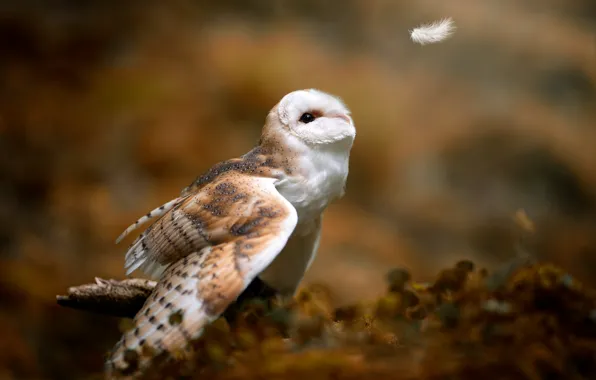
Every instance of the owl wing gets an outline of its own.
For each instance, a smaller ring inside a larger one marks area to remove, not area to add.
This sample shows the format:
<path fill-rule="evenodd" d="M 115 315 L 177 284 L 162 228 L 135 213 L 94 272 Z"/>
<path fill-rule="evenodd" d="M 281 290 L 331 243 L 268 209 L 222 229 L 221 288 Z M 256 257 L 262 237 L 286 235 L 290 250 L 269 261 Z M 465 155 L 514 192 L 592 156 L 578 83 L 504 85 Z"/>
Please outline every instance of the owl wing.
<path fill-rule="evenodd" d="M 273 179 L 238 175 L 234 177 L 224 177 L 206 186 L 163 216 L 144 237 L 145 247 L 135 259 L 148 263 L 172 264 L 167 267 L 152 294 L 134 319 L 134 327 L 122 336 L 107 363 L 107 371 L 134 372 L 147 366 L 147 359 L 140 359 L 140 355 L 146 347 L 156 354 L 184 349 L 189 341 L 200 336 L 204 326 L 217 318 L 234 301 L 259 273 L 267 267 L 285 246 L 297 223 L 297 213 L 293 207 L 275 188 Z"/>
<path fill-rule="evenodd" d="M 259 208 L 255 203 L 264 204 L 266 198 L 270 202 L 279 202 L 275 196 L 280 197 L 272 183 L 273 179 L 262 177 L 253 177 L 236 173 L 231 173 L 220 177 L 200 188 L 194 193 L 188 193 L 167 203 L 152 211 L 129 227 L 121 236 L 125 235 L 141 223 L 159 216 L 158 220 L 146 229 L 130 246 L 125 257 L 125 268 L 128 275 L 138 268 L 153 278 L 158 278 L 164 267 L 192 253 L 216 244 L 237 232 L 253 227 L 247 224 L 246 218 L 252 218 L 252 208 Z M 258 221 L 267 219 L 266 211 Z M 293 207 L 286 202 L 288 207 Z M 261 209 L 266 210 L 266 205 Z"/>

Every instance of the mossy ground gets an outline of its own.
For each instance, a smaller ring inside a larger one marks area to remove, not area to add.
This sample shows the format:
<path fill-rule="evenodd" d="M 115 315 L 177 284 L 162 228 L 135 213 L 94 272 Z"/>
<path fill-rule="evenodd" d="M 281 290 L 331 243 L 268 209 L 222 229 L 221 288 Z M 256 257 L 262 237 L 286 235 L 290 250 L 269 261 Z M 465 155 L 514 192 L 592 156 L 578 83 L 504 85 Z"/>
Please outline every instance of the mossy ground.
<path fill-rule="evenodd" d="M 371 379 L 376 378 L 413 379 L 587 379 L 596 377 L 596 291 L 584 286 L 563 270 L 547 263 L 528 263 L 520 259 L 493 273 L 475 268 L 473 262 L 463 261 L 440 272 L 433 283 L 423 284 L 412 282 L 407 271 L 396 268 L 388 274 L 387 292 L 376 301 L 332 309 L 332 296 L 324 286 L 316 285 L 303 289 L 289 304 L 272 301 L 254 301 L 244 306 L 236 322 L 229 325 L 222 317 L 208 328 L 204 336 L 177 357 L 158 357 L 153 360 L 153 367 L 147 372 L 146 379 L 182 378 L 193 379 Z"/>

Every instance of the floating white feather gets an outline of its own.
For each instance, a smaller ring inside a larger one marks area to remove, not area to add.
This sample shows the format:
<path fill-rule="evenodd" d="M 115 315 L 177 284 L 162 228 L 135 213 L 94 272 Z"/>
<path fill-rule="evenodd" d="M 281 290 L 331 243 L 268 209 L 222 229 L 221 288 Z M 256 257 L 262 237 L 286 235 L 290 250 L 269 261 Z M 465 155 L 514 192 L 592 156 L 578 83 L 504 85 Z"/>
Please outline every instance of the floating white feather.
<path fill-rule="evenodd" d="M 409 31 L 412 41 L 423 45 L 442 41 L 451 36 L 455 28 L 452 18 L 444 18 L 442 20 L 428 24 L 424 24 Z"/>

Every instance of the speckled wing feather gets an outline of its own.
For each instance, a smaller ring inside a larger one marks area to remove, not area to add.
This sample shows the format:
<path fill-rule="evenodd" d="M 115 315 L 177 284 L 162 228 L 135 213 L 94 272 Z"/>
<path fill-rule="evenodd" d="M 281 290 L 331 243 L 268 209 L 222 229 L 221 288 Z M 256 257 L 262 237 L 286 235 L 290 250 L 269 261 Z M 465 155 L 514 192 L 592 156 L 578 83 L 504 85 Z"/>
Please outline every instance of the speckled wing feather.
<path fill-rule="evenodd" d="M 116 240 L 116 245 L 123 239 L 136 229 L 146 222 L 150 220 L 163 215 L 181 202 L 186 198 L 184 197 L 178 197 L 156 208 L 137 220 L 126 229 Z"/>
<path fill-rule="evenodd" d="M 158 218 L 154 224 L 150 226 L 131 244 L 125 257 L 125 267 L 127 275 L 138 269 L 157 279 L 165 266 L 188 254 L 217 242 L 222 233 L 222 225 L 206 226 L 204 219 L 199 216 L 203 212 L 222 220 L 225 213 L 230 212 L 250 195 L 246 192 L 236 188 L 247 181 L 241 178 L 252 178 L 251 175 L 262 178 L 273 178 L 280 172 L 272 158 L 259 146 L 242 157 L 225 161 L 216 165 L 181 192 L 180 196 L 152 211 L 127 228 L 117 241 L 148 220 Z M 242 182 L 236 185 L 235 181 Z"/>
<path fill-rule="evenodd" d="M 134 327 L 126 333 L 118 343 L 106 365 L 108 374 L 119 372 L 134 376 L 147 365 L 147 359 L 140 354 L 147 351 L 157 354 L 184 349 L 189 340 L 199 337 L 204 326 L 217 318 L 242 292 L 259 273 L 267 267 L 285 246 L 297 223 L 297 213 L 291 204 L 276 191 L 273 178 L 259 177 L 232 173 L 219 177 L 199 190 L 167 213 L 151 227 L 142 239 L 144 248 L 135 260 L 142 260 L 143 264 L 156 262 L 163 266 L 172 263 L 163 273 L 153 293 L 134 319 Z"/>

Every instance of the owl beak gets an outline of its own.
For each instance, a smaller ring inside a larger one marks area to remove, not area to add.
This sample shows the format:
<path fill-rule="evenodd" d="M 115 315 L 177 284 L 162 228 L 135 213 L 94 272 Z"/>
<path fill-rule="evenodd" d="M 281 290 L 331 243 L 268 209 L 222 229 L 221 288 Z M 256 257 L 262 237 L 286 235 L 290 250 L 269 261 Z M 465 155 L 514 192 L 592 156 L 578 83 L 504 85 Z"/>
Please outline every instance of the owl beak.
<path fill-rule="evenodd" d="M 352 122 L 352 119 L 346 114 L 342 113 L 339 113 L 331 115 L 331 117 L 338 118 L 343 120 L 349 124 L 353 123 Z"/>

